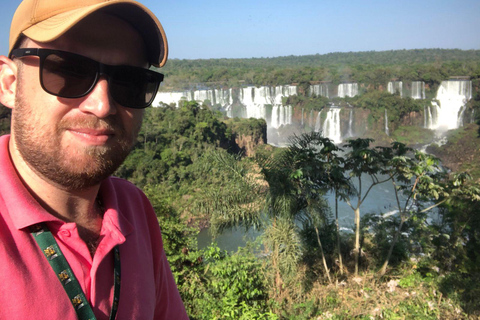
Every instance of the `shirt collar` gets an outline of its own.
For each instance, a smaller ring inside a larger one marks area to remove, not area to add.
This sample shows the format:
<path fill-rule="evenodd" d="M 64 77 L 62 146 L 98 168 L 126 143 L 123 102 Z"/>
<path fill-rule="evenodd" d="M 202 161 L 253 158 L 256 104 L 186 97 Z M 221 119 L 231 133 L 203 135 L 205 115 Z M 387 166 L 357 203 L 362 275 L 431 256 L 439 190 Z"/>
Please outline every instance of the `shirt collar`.
<path fill-rule="evenodd" d="M 9 150 L 9 135 L 0 136 L 0 177 L 2 177 L 2 183 L 0 183 L 0 196 L 2 197 L 8 212 L 3 214 L 8 214 L 14 225 L 18 230 L 26 228 L 39 223 L 50 222 L 58 222 L 63 224 L 65 222 L 51 215 L 37 202 L 26 188 L 20 179 L 10 157 Z M 109 177 L 101 184 L 100 193 L 105 207 L 104 224 L 107 223 L 114 232 L 125 237 L 133 231 L 133 226 L 121 213 L 115 191 L 115 189 Z"/>

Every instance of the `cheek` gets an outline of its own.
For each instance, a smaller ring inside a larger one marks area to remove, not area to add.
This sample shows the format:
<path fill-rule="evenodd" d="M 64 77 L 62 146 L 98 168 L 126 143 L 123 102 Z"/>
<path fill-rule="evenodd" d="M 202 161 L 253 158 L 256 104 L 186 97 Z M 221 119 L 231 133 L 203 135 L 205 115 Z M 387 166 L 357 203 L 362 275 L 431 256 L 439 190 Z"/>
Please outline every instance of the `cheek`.
<path fill-rule="evenodd" d="M 132 110 L 121 107 L 122 108 L 123 108 L 121 117 L 122 117 L 123 124 L 125 129 L 129 132 L 130 132 L 136 136 L 140 130 L 142 124 L 144 113 L 144 109 L 139 110 L 133 109 Z"/>

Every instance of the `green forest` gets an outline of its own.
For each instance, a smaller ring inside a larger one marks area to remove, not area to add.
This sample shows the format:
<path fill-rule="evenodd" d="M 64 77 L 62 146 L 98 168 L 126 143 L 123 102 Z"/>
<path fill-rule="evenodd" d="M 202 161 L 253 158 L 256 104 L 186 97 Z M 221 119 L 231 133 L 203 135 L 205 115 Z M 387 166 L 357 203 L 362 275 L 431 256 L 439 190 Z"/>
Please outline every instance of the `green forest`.
<path fill-rule="evenodd" d="M 480 76 L 480 50 L 434 49 L 422 49 L 418 50 L 404 50 L 337 53 L 269 58 L 231 59 L 187 60 L 171 59 L 164 68 L 159 71 L 165 74 L 165 80 L 161 90 L 175 90 L 194 89 L 200 87 L 233 87 L 245 85 L 262 86 L 271 86 L 293 84 L 306 84 L 313 81 L 330 81 L 335 84 L 348 81 L 368 84 L 376 88 L 383 85 L 392 79 L 404 81 L 423 81 L 429 86 L 434 86 L 452 76 L 467 76 L 477 80 Z"/>
<path fill-rule="evenodd" d="M 447 172 L 437 157 L 410 148 L 396 141 L 387 147 L 375 147 L 372 138 L 356 138 L 338 146 L 317 132 L 291 137 L 289 148 L 277 148 L 259 143 L 254 156 L 245 157 L 235 142 L 240 135 L 262 135 L 265 121 L 253 119 L 226 119 L 221 113 L 211 111 L 193 102 L 185 103 L 179 108 L 168 107 L 148 109 L 145 122 L 135 150 L 118 172 L 120 176 L 130 179 L 143 188 L 155 206 L 163 234 L 168 258 L 191 319 L 455 319 L 476 319 L 480 313 L 479 293 L 476 284 L 480 278 L 479 267 L 480 188 L 470 174 L 463 172 Z M 234 252 L 223 251 L 214 243 L 206 248 L 198 249 L 196 239 L 199 228 L 207 226 L 214 235 L 231 228 L 246 230 L 253 228 L 261 234 L 256 241 Z M 362 205 L 372 188 L 381 184 L 392 184 L 396 193 L 398 214 L 387 216 L 362 211 Z M 338 223 L 338 209 L 328 206 L 325 197 L 327 192 L 334 192 L 336 201 L 349 203 L 355 224 L 350 232 L 340 231 Z M 353 186 L 362 177 L 368 177 L 366 185 Z M 473 130 L 477 140 L 479 131 Z"/>
<path fill-rule="evenodd" d="M 241 87 L 247 85 L 277 85 L 294 84 L 305 86 L 316 81 L 355 81 L 368 84 L 360 96 L 336 100 L 338 105 L 349 104 L 368 111 L 373 122 L 387 109 L 393 120 L 395 130 L 389 139 L 367 131 L 362 137 L 347 139 L 338 145 L 318 132 L 289 133 L 288 128 L 279 128 L 280 132 L 288 136 L 288 146 L 281 148 L 268 145 L 266 120 L 230 118 L 210 105 L 183 101 L 179 107 L 167 106 L 146 109 L 144 122 L 134 149 L 116 175 L 131 181 L 144 191 L 154 206 L 162 232 L 166 253 L 190 319 L 306 319 L 480 319 L 480 177 L 480 51 L 430 49 L 379 52 L 337 53 L 310 56 L 248 59 L 172 60 L 161 70 L 166 76 L 162 90 L 188 90 L 203 87 Z M 456 76 L 470 77 L 474 94 L 467 107 L 478 112 L 472 122 L 449 133 L 447 144 L 432 145 L 424 151 L 415 150 L 416 144 L 434 135 L 430 130 L 409 125 L 405 119 L 424 108 L 418 101 L 385 92 L 384 87 L 390 79 L 425 81 L 432 94 L 441 81 Z M 234 252 L 222 250 L 216 242 L 204 248 L 198 248 L 197 238 L 201 228 L 207 228 L 214 238 L 228 230 L 255 231 L 259 236 Z M 372 197 L 372 189 L 388 186 L 393 190 L 395 214 L 389 215 L 365 210 L 365 202 Z M 323 97 L 310 97 L 303 91 L 284 102 L 307 109 L 319 110 L 329 102 Z M 9 111 L 0 108 L 0 131 L 8 133 Z M 338 221 L 341 214 L 349 215 L 354 223 L 345 230 Z M 327 195 L 334 195 L 334 206 L 326 202 Z M 341 203 L 348 207 L 347 212 L 339 212 Z"/>

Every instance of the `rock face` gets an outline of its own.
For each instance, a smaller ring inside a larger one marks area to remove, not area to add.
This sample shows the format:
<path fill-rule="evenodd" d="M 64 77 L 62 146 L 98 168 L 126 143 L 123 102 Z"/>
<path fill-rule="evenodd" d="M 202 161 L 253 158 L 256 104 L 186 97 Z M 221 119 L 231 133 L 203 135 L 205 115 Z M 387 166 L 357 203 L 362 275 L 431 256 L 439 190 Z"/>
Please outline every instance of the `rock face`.
<path fill-rule="evenodd" d="M 255 155 L 255 151 L 258 146 L 266 144 L 266 137 L 260 136 L 244 135 L 240 135 L 235 137 L 235 141 L 242 153 L 243 154 L 248 157 L 251 157 Z"/>
<path fill-rule="evenodd" d="M 427 148 L 427 152 L 431 153 L 438 157 L 442 162 L 443 165 L 454 172 L 460 172 L 465 171 L 471 174 L 474 180 L 478 182 L 480 181 L 480 163 L 478 160 L 480 157 L 480 128 L 478 124 L 472 123 L 450 134 L 447 143 L 441 146 L 431 146 Z"/>

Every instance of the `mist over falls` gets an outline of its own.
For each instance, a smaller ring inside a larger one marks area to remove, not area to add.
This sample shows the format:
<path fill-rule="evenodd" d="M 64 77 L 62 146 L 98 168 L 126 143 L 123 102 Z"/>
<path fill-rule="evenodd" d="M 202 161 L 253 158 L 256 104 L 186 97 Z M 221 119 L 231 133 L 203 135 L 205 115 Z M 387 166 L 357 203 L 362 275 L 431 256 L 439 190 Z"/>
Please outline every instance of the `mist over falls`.
<path fill-rule="evenodd" d="M 220 89 L 211 89 L 176 92 L 159 92 L 153 104 L 156 108 L 163 103 L 168 105 L 174 104 L 178 107 L 180 101 L 194 101 L 207 104 L 226 113 L 228 117 L 233 117 L 265 119 L 267 123 L 269 143 L 278 143 L 286 140 L 285 128 L 295 127 L 294 132 L 309 131 L 321 132 L 327 137 L 338 143 L 347 138 L 361 136 L 368 130 L 382 131 L 388 137 L 391 132 L 390 121 L 387 110 L 382 110 L 381 124 L 372 129 L 372 122 L 364 110 L 351 105 L 347 102 L 339 103 L 338 98 L 345 98 L 354 97 L 361 94 L 358 83 L 341 83 L 337 87 L 327 82 L 320 82 L 315 84 L 311 84 L 305 92 L 309 96 L 321 96 L 332 100 L 327 106 L 320 110 L 305 110 L 301 107 L 284 104 L 286 98 L 300 94 L 302 89 L 295 85 L 251 87 Z M 410 98 L 424 101 L 423 114 L 419 113 L 420 120 L 415 125 L 440 132 L 463 126 L 466 112 L 465 104 L 472 98 L 472 81 L 463 79 L 442 81 L 433 98 L 427 99 L 425 92 L 425 83 L 421 81 L 414 81 L 407 83 L 400 81 L 391 81 L 385 86 L 386 91 L 404 98 Z"/>

